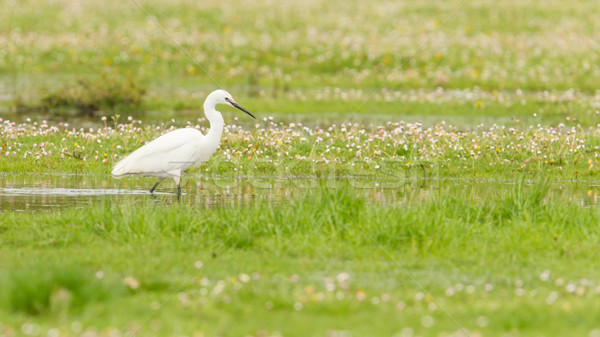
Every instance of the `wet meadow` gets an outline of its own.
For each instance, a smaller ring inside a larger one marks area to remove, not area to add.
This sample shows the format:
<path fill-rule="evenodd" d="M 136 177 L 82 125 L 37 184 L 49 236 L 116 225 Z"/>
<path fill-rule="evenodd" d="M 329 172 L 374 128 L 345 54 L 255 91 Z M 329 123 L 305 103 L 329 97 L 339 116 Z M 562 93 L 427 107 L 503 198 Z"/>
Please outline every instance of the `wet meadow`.
<path fill-rule="evenodd" d="M 323 1 L 132 1 L 3 0 L 0 15 L 0 336 L 330 336 L 600 336 L 600 273 L 598 269 L 600 166 L 600 4 L 590 1 Z M 257 117 L 256 121 L 230 107 L 218 106 L 226 121 L 220 148 L 206 164 L 189 170 L 183 178 L 181 201 L 172 181 L 164 181 L 151 196 L 152 177 L 111 178 L 111 166 L 136 148 L 173 129 L 191 127 L 206 133 L 210 127 L 201 110 L 205 95 L 221 86 Z"/>

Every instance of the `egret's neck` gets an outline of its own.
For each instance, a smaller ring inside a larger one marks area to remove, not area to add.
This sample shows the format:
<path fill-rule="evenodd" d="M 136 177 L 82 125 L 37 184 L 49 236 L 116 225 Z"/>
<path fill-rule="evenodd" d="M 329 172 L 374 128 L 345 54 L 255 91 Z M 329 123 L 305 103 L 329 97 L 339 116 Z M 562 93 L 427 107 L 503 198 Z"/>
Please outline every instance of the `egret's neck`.
<path fill-rule="evenodd" d="M 204 107 L 204 111 L 206 116 L 210 123 L 210 128 L 208 133 L 206 136 L 214 140 L 218 143 L 220 140 L 222 135 L 224 124 L 224 120 L 220 112 L 215 109 L 215 104 L 211 104 L 211 102 L 205 102 Z"/>

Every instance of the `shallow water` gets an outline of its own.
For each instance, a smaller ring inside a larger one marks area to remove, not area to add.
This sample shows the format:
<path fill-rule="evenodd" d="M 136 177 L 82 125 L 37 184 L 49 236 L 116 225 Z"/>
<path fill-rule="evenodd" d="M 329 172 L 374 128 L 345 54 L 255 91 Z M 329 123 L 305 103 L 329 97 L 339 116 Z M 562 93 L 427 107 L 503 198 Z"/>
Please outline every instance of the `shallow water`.
<path fill-rule="evenodd" d="M 374 202 L 402 207 L 427 200 L 465 195 L 475 199 L 489 199 L 509 193 L 513 193 L 518 188 L 515 181 L 450 179 L 430 179 L 408 178 L 385 180 L 366 177 L 357 177 L 329 180 L 301 177 L 213 177 L 189 176 L 183 179 L 183 194 L 180 202 L 204 207 L 221 206 L 237 206 L 261 203 L 278 204 L 325 186 L 334 189 L 345 185 L 355 190 L 357 195 L 363 196 Z M 160 204 L 178 202 L 174 183 L 168 179 L 163 182 L 152 196 L 148 191 L 155 179 L 131 177 L 117 180 L 107 175 L 43 174 L 0 175 L 0 210 L 25 212 L 57 210 L 71 208 L 83 208 L 101 203 L 118 203 L 124 201 L 144 201 L 151 200 Z M 599 202 L 600 181 L 559 181 L 550 183 L 548 196 L 575 203 L 583 207 L 597 206 Z M 532 183 L 525 183 L 524 189 L 529 187 Z"/>
<path fill-rule="evenodd" d="M 112 203 L 118 203 L 124 200 L 143 201 L 147 199 L 160 203 L 177 202 L 176 188 L 173 182 L 165 180 L 152 195 L 148 191 L 155 181 L 154 179 L 134 178 L 115 179 L 107 175 L 76 175 L 72 174 L 56 175 L 44 174 L 40 175 L 28 174 L 5 176 L 0 179 L 0 211 L 32 211 L 55 210 L 63 208 L 83 208 L 94 204 L 107 202 Z M 286 191 L 276 192 L 260 189 L 256 190 L 242 183 L 219 186 L 209 185 L 205 188 L 191 179 L 187 179 L 183 183 L 184 192 L 181 201 L 205 206 L 249 203 L 261 198 L 274 203 L 277 197 L 285 196 Z"/>

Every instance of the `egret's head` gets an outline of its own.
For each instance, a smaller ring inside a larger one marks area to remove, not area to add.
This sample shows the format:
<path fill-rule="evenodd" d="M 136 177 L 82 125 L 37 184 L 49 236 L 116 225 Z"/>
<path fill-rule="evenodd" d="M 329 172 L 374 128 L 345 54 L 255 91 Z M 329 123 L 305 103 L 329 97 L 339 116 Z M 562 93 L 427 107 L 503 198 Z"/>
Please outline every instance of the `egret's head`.
<path fill-rule="evenodd" d="M 218 104 L 224 104 L 232 106 L 238 109 L 239 109 L 252 117 L 256 119 L 257 118 L 248 111 L 237 103 L 233 98 L 227 91 L 219 89 L 214 91 L 207 97 L 207 102 L 210 98 L 214 101 L 215 105 Z"/>

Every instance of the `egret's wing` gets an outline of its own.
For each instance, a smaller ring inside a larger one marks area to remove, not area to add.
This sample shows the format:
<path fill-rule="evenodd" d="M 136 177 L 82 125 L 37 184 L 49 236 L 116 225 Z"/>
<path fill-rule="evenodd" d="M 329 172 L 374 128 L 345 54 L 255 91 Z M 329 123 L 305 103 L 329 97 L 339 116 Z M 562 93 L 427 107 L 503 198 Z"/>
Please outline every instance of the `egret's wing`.
<path fill-rule="evenodd" d="M 117 163 L 113 168 L 112 175 L 119 176 L 129 174 L 139 174 L 167 172 L 174 169 L 186 168 L 193 165 L 198 150 L 198 146 L 203 137 L 202 133 L 196 129 L 190 128 L 174 130 L 159 137 L 139 148 Z"/>

